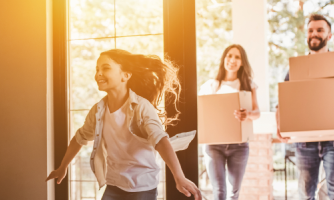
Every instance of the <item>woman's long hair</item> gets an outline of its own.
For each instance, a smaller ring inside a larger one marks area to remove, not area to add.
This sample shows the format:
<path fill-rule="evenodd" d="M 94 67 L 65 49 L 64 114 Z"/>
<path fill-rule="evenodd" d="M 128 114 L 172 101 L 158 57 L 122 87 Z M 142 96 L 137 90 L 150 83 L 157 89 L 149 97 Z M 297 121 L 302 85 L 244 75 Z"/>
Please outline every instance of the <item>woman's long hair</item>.
<path fill-rule="evenodd" d="M 248 60 L 247 55 L 244 49 L 241 45 L 236 44 L 232 44 L 225 49 L 221 58 L 221 62 L 220 62 L 218 74 L 217 73 L 216 79 L 219 83 L 217 89 L 216 87 L 216 92 L 220 87 L 222 82 L 225 78 L 226 74 L 225 63 L 224 61 L 227 54 L 232 48 L 237 48 L 239 51 L 241 55 L 241 60 L 242 64 L 237 73 L 237 77 L 240 81 L 240 90 L 251 91 L 251 90 L 252 70 Z"/>
<path fill-rule="evenodd" d="M 181 86 L 178 77 L 178 67 L 166 58 L 163 62 L 157 55 L 151 55 L 133 54 L 127 51 L 119 49 L 113 49 L 108 51 L 103 52 L 99 55 L 106 55 L 116 62 L 116 63 L 120 64 L 123 71 L 131 73 L 132 75 L 127 84 L 128 88 L 129 88 L 137 94 L 147 99 L 154 107 L 158 112 L 160 119 L 164 125 L 173 125 L 178 118 L 180 112 L 177 107 L 177 103 L 179 100 L 181 90 Z M 163 98 L 163 94 L 170 98 L 168 99 L 173 99 L 172 102 L 174 104 L 176 113 L 173 117 L 167 117 L 166 111 L 158 107 L 160 103 Z"/>

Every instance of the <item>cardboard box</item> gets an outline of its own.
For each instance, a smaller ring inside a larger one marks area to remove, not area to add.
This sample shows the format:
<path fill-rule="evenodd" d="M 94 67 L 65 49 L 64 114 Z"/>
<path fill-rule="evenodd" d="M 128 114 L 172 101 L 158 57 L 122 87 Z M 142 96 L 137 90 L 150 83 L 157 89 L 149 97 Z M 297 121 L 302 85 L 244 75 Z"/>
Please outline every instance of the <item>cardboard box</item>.
<path fill-rule="evenodd" d="M 286 137 L 305 137 L 334 136 L 334 79 L 315 79 L 311 80 L 279 83 L 279 101 L 280 123 L 281 136 Z"/>
<path fill-rule="evenodd" d="M 225 94 L 203 95 L 198 97 L 198 140 L 200 144 L 224 144 L 241 143 L 249 141 L 253 135 L 253 125 L 251 120 L 247 120 L 243 122 L 239 122 L 234 115 L 234 111 L 243 108 L 248 110 L 252 110 L 252 97 L 251 92 L 240 91 L 242 92 L 231 93 Z"/>
<path fill-rule="evenodd" d="M 290 81 L 303 80 L 319 78 L 323 78 L 334 77 L 334 52 L 330 52 L 326 53 L 320 53 L 309 55 L 289 58 L 289 64 L 290 68 L 289 71 L 289 75 Z"/>

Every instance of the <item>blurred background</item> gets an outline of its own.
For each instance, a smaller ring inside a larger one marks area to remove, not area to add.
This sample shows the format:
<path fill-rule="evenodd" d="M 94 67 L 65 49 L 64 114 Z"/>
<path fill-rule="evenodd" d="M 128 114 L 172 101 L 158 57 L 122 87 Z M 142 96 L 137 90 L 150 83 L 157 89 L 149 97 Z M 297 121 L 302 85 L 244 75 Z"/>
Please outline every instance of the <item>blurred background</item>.
<path fill-rule="evenodd" d="M 102 51 L 117 48 L 124 49 L 132 53 L 149 54 L 155 54 L 163 58 L 164 54 L 163 33 L 163 0 L 68 0 L 68 67 L 70 94 L 70 139 L 74 135 L 76 130 L 82 125 L 89 109 L 106 94 L 97 90 L 97 86 L 94 80 L 95 66 L 96 61 Z M 312 12 L 324 14 L 333 24 L 334 20 L 334 0 L 267 0 L 268 37 L 269 77 L 270 111 L 274 111 L 277 104 L 277 83 L 283 81 L 288 69 L 288 58 L 293 56 L 304 55 L 308 53 L 308 49 L 306 41 L 306 32 L 307 20 Z M 232 20 L 232 0 L 196 0 L 197 70 L 197 83 L 198 89 L 203 83 L 217 74 L 220 59 L 224 49 L 232 43 L 233 33 Z M 278 143 L 272 145 L 274 155 L 273 160 L 273 189 L 274 199 L 285 199 L 285 189 L 287 184 L 287 191 L 288 199 L 297 199 L 297 182 L 298 172 L 294 164 L 293 146 Z M 71 164 L 70 177 L 70 200 L 96 200 L 101 198 L 105 188 L 99 189 L 89 165 L 89 159 L 92 148 L 92 143 L 83 148 L 80 153 Z M 199 167 L 200 187 L 206 199 L 211 199 L 211 186 L 206 173 L 202 158 L 201 144 L 199 147 Z M 158 200 L 165 200 L 165 165 L 158 155 L 157 159 L 161 166 Z M 333 49 L 333 38 L 329 44 L 330 49 Z"/>

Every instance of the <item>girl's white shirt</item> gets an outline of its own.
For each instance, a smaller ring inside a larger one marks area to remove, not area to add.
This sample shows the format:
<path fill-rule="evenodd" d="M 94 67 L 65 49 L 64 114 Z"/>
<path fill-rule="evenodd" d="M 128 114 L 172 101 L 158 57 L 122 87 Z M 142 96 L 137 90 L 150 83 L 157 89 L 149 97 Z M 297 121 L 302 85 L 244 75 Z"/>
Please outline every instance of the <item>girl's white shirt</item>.
<path fill-rule="evenodd" d="M 108 106 L 107 105 L 104 118 L 104 123 L 102 136 L 105 142 L 107 153 L 107 165 L 106 184 L 116 186 L 127 192 L 147 191 L 155 188 L 158 184 L 158 177 L 160 169 L 155 160 L 155 152 L 153 146 L 146 142 L 141 141 L 131 133 L 126 125 L 126 113 L 129 101 L 125 101 L 127 102 L 118 110 L 110 114 Z"/>
<path fill-rule="evenodd" d="M 219 88 L 216 93 L 216 88 L 217 88 L 219 83 L 218 81 L 214 79 L 209 79 L 211 80 L 206 81 L 200 88 L 198 95 L 205 95 L 218 94 L 222 94 L 238 92 L 240 91 L 240 81 L 241 80 L 237 79 L 233 81 L 222 81 L 220 88 Z M 251 82 L 251 88 L 253 89 L 257 89 L 258 87 L 252 80 Z"/>
<path fill-rule="evenodd" d="M 128 103 L 126 107 L 126 126 L 131 134 L 140 142 L 150 145 L 152 152 L 155 152 L 155 145 L 164 137 L 168 137 L 168 134 L 164 130 L 155 108 L 153 106 L 149 101 L 130 90 L 129 95 Z M 106 147 L 106 141 L 103 139 L 102 134 L 104 123 L 104 116 L 106 109 L 108 100 L 106 96 L 99 102 L 92 107 L 88 114 L 82 127 L 78 129 L 75 135 L 76 141 L 82 145 L 87 145 L 88 141 L 94 140 L 93 150 L 91 156 L 90 163 L 92 170 L 96 177 L 101 189 L 107 182 L 106 180 L 107 170 L 107 157 L 108 155 Z M 140 181 L 145 182 L 145 179 Z M 132 189 L 136 191 L 136 188 Z"/>
<path fill-rule="evenodd" d="M 113 181 L 118 181 L 116 174 L 116 179 L 110 178 L 112 179 L 107 178 L 108 148 L 108 145 L 115 145 L 124 141 L 124 138 L 119 141 L 106 141 L 106 137 L 102 137 L 107 106 L 108 99 L 105 97 L 99 102 L 93 106 L 86 117 L 84 124 L 81 128 L 78 129 L 75 135 L 76 141 L 81 145 L 87 145 L 88 141 L 94 140 L 93 149 L 90 160 L 90 166 L 98 182 L 100 188 L 104 186 L 107 182 L 107 179 L 112 184 L 123 184 L 119 186 L 126 190 L 126 188 L 132 191 L 141 191 L 150 190 L 144 188 L 156 188 L 159 181 L 158 177 L 159 167 L 152 162 L 155 161 L 155 145 L 163 138 L 169 136 L 164 130 L 155 108 L 153 106 L 148 100 L 138 95 L 130 89 L 129 92 L 129 98 L 122 108 L 124 108 L 124 120 L 123 129 L 125 125 L 126 137 L 130 137 L 133 141 L 133 146 L 137 140 L 136 147 L 145 147 L 136 153 L 134 152 L 127 155 L 127 157 L 118 157 L 118 159 L 115 163 L 119 165 L 126 164 L 131 168 L 134 164 L 133 160 L 139 160 L 136 170 L 142 167 L 141 172 L 144 176 L 146 171 L 151 173 L 148 179 L 136 172 L 137 175 L 131 176 L 132 173 L 122 177 L 133 177 L 122 182 L 113 183 Z M 174 151 L 183 150 L 187 148 L 189 144 L 195 136 L 196 131 L 181 133 L 169 138 Z M 139 154 L 141 157 L 148 156 L 148 158 L 143 158 L 144 165 L 140 164 Z M 147 187 L 144 186 L 148 180 L 151 185 Z M 135 154 L 135 158 L 128 158 L 131 154 Z M 113 160 L 110 160 L 111 169 L 113 166 Z M 123 175 L 119 172 L 119 178 Z M 123 149 L 123 151 L 128 151 L 128 149 Z M 145 151 L 145 155 L 140 154 Z M 122 152 L 125 154 L 130 152 Z M 157 174 L 155 178 L 153 174 Z M 115 153 L 122 153 L 119 151 Z"/>

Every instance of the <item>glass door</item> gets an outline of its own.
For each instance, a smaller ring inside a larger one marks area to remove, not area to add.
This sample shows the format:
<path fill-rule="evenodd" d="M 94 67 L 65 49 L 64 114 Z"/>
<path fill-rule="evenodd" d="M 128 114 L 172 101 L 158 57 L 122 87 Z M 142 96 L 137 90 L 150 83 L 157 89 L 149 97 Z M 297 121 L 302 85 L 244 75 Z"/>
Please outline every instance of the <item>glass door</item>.
<path fill-rule="evenodd" d="M 164 53 L 163 34 L 163 0 L 68 0 L 68 50 L 69 66 L 68 71 L 69 77 L 69 101 L 70 103 L 68 113 L 70 117 L 70 139 L 74 136 L 77 129 L 83 125 L 86 115 L 91 107 L 106 95 L 106 93 L 98 91 L 94 78 L 96 62 L 100 52 L 115 48 L 127 50 L 132 53 L 149 54 L 155 54 L 163 58 Z M 105 188 L 99 189 L 95 178 L 90 168 L 89 159 L 92 149 L 92 141 L 80 151 L 76 158 L 72 161 L 69 173 L 70 196 L 70 200 L 94 200 L 101 199 Z M 159 156 L 156 160 L 161 164 L 160 183 L 158 187 L 159 200 L 165 199 L 165 165 Z"/>

